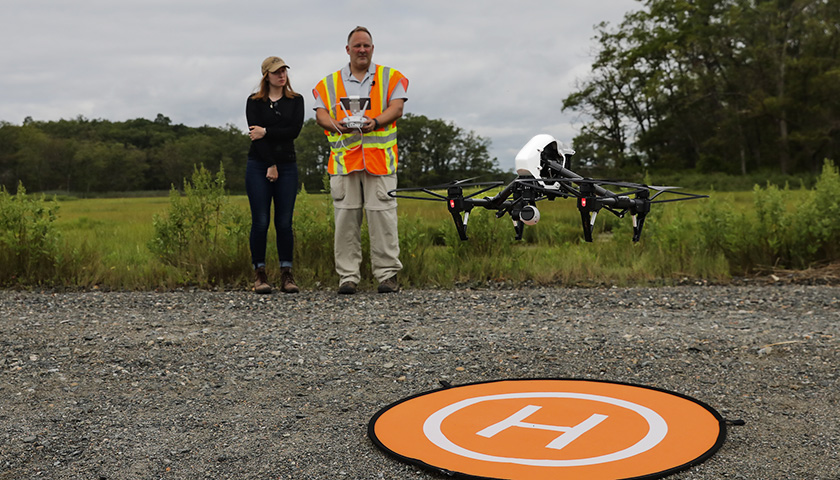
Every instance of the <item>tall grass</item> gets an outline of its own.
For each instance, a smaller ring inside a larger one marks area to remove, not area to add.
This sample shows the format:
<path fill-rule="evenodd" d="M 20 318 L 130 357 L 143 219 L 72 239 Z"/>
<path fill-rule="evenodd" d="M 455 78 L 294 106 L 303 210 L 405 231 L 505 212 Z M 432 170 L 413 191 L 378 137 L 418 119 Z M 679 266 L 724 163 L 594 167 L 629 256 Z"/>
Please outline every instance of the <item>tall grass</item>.
<path fill-rule="evenodd" d="M 444 205 L 400 199 L 401 284 L 408 287 L 482 286 L 499 284 L 624 285 L 673 284 L 686 278 L 725 283 L 731 276 L 760 272 L 773 268 L 803 268 L 840 259 L 840 176 L 832 163 L 828 161 L 811 188 L 765 185 L 743 192 L 712 192 L 709 199 L 653 206 L 640 242 L 633 244 L 631 222 L 602 211 L 595 225 L 595 242 L 583 242 L 579 215 L 572 201 L 540 202 L 542 220 L 538 225 L 526 228 L 523 241 L 516 241 L 509 217 L 497 219 L 492 211 L 474 208 L 468 226 L 469 241 L 461 242 Z M 58 201 L 26 195 L 25 188 L 16 196 L 0 191 L 0 282 L 7 287 L 51 286 L 122 289 L 168 289 L 189 286 L 205 288 L 249 288 L 252 274 L 248 251 L 247 199 L 225 194 L 223 180 L 199 168 L 185 185 L 183 194 L 173 189 L 169 198 L 114 198 Z M 305 289 L 334 289 L 338 281 L 333 264 L 334 219 L 330 196 L 303 191 L 298 194 L 294 220 L 296 281 Z M 369 267 L 367 228 L 363 228 L 365 255 L 362 288 L 373 288 Z M 268 248 L 269 275 L 275 274 L 276 252 Z M 274 231 L 269 231 L 269 246 L 274 244 Z"/>

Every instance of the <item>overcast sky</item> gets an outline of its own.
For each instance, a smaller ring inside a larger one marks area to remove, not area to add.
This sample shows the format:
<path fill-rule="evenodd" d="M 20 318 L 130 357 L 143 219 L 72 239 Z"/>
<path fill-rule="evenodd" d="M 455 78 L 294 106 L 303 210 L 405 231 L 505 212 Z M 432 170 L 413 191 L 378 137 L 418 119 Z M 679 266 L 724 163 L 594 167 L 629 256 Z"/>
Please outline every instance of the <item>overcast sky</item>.
<path fill-rule="evenodd" d="M 504 170 L 512 168 L 514 155 L 534 134 L 547 133 L 568 144 L 577 133 L 582 120 L 572 112 L 561 113 L 562 100 L 574 90 L 575 81 L 587 77 L 596 45 L 594 26 L 605 20 L 615 27 L 629 11 L 643 8 L 637 0 L 537 1 L 420 0 L 351 2 L 319 0 L 239 1 L 203 0 L 0 0 L 0 120 L 19 125 L 27 116 L 44 121 L 83 117 L 119 121 L 141 117 L 153 120 L 160 112 L 176 123 L 222 127 L 230 123 L 245 131 L 244 101 L 259 83 L 261 60 L 270 55 L 280 55 L 290 66 L 291 85 L 306 98 L 307 118 L 312 117 L 312 89 L 316 81 L 347 63 L 346 35 L 357 24 L 370 28 L 375 46 L 374 62 L 400 69 L 410 79 L 406 112 L 446 120 L 493 141 L 491 152 Z"/>

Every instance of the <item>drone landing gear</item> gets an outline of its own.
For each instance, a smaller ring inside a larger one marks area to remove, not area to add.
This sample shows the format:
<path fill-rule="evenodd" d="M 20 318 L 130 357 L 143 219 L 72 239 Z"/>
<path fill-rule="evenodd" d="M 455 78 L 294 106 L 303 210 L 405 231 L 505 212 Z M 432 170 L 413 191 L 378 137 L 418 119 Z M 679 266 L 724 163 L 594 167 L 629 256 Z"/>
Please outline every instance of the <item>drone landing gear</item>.
<path fill-rule="evenodd" d="M 636 201 L 630 210 L 633 221 L 633 242 L 638 242 L 640 239 L 646 216 L 650 212 L 649 190 L 643 190 L 636 194 Z"/>
<path fill-rule="evenodd" d="M 515 240 L 520 241 L 523 237 L 525 224 L 522 221 L 514 220 L 513 223 L 515 234 Z"/>
<path fill-rule="evenodd" d="M 634 197 L 614 195 L 608 196 L 596 196 L 595 186 L 588 182 L 580 184 L 580 191 L 581 195 L 578 199 L 578 208 L 580 212 L 585 242 L 593 242 L 593 228 L 598 212 L 603 208 L 622 219 L 627 212 L 631 214 L 633 222 L 633 242 L 639 242 L 646 217 L 649 212 L 651 201 L 649 189 L 640 189 L 633 193 Z"/>
<path fill-rule="evenodd" d="M 470 211 L 464 211 L 463 216 L 457 211 L 450 208 L 450 212 L 452 216 L 460 239 L 463 241 L 469 240 L 466 231 L 467 231 L 467 227 L 469 215 Z"/>
<path fill-rule="evenodd" d="M 632 216 L 633 222 L 633 242 L 638 242 L 640 239 L 642 230 L 644 223 L 645 218 L 646 214 L 640 214 Z"/>
<path fill-rule="evenodd" d="M 593 235 L 592 235 L 594 223 L 597 216 L 598 210 L 587 207 L 587 200 L 585 197 L 578 200 L 578 207 L 580 212 L 585 242 L 593 242 Z"/>
<path fill-rule="evenodd" d="M 466 231 L 470 212 L 472 205 L 467 206 L 464 201 L 463 192 L 461 186 L 453 186 L 448 188 L 447 193 L 448 199 L 447 206 L 455 224 L 459 237 L 463 241 L 469 240 Z M 460 215 L 463 211 L 463 217 Z"/>
<path fill-rule="evenodd" d="M 598 212 L 602 207 L 595 196 L 595 185 L 588 183 L 580 183 L 580 193 L 583 195 L 577 198 L 578 207 L 581 217 L 585 242 L 593 242 L 593 228 Z"/>

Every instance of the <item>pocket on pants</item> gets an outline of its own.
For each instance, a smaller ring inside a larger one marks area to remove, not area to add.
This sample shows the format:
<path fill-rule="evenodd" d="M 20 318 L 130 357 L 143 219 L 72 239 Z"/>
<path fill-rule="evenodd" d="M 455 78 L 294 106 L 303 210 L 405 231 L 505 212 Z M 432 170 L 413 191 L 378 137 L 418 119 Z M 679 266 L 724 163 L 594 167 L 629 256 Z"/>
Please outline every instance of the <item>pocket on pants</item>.
<path fill-rule="evenodd" d="M 330 190 L 331 196 L 334 201 L 339 202 L 345 198 L 346 194 L 345 183 L 341 177 L 333 174 L 330 178 Z"/>
<path fill-rule="evenodd" d="M 397 204 L 397 199 L 388 194 L 389 191 L 396 189 L 397 185 L 397 179 L 396 175 L 388 175 L 384 176 L 376 177 L 375 188 L 375 202 L 368 202 L 368 208 L 376 210 L 381 210 L 395 208 Z"/>

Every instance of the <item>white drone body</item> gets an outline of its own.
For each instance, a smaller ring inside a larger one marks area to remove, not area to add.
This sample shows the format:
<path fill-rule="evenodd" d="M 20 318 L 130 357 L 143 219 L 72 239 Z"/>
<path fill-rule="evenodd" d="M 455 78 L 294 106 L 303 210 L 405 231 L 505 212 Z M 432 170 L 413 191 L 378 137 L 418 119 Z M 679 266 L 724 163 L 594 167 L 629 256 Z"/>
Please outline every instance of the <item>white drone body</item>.
<path fill-rule="evenodd" d="M 555 147 L 559 157 L 557 160 L 565 169 L 567 155 L 571 156 L 576 152 L 572 149 L 566 148 L 562 142 L 556 140 L 553 136 L 546 134 L 538 134 L 530 139 L 520 150 L 515 157 L 515 165 L 516 173 L 521 176 L 529 176 L 537 179 L 541 178 L 540 174 L 541 166 L 541 156 L 544 151 L 551 146 Z"/>
<path fill-rule="evenodd" d="M 543 152 L 547 149 L 551 149 L 552 156 L 555 150 L 557 154 L 555 159 L 564 169 L 566 164 L 566 155 L 574 155 L 574 150 L 567 148 L 552 136 L 547 134 L 540 134 L 533 137 L 520 149 L 515 158 L 515 166 L 517 174 L 521 177 L 531 177 L 537 179 L 541 178 L 540 171 L 542 167 L 541 163 Z M 520 220 L 527 225 L 535 225 L 540 219 L 540 213 L 536 206 L 528 205 L 521 210 Z M 543 187 L 549 189 L 559 189 L 559 183 L 547 184 L 540 182 Z"/>

